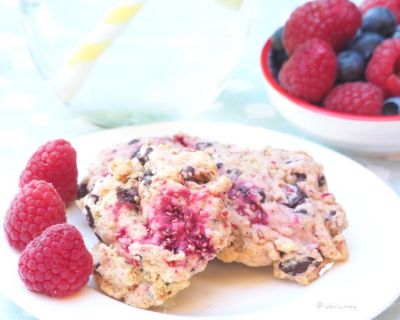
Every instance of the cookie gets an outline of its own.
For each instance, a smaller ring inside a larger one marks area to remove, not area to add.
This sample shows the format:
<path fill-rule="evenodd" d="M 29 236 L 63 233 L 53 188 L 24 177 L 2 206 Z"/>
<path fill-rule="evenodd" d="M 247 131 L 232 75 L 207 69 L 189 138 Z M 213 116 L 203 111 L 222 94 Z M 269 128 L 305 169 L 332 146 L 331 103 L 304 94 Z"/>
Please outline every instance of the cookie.
<path fill-rule="evenodd" d="M 267 147 L 261 150 L 250 150 L 232 145 L 206 141 L 192 137 L 180 136 L 178 140 L 182 140 L 185 147 L 208 152 L 216 162 L 220 176 L 228 176 L 233 184 L 227 195 L 226 204 L 230 212 L 230 221 L 232 225 L 232 232 L 228 246 L 217 256 L 224 262 L 239 262 L 252 267 L 272 265 L 275 277 L 297 281 L 302 284 L 307 284 L 319 277 L 322 273 L 336 261 L 346 260 L 348 254 L 347 247 L 342 233 L 347 226 L 346 216 L 342 207 L 337 203 L 333 194 L 329 193 L 323 167 L 304 152 L 295 152 Z"/>
<path fill-rule="evenodd" d="M 89 223 L 101 242 L 93 250 L 95 269 L 95 278 L 101 290 L 113 297 L 136 307 L 147 308 L 161 304 L 189 285 L 190 278 L 199 272 L 203 271 L 209 261 L 226 246 L 231 230 L 227 211 L 223 202 L 224 194 L 231 188 L 231 182 L 227 177 L 218 175 L 215 163 L 207 153 L 201 151 L 177 149 L 170 144 L 144 144 L 138 149 L 135 157 L 114 159 L 109 162 L 107 170 L 92 176 L 90 192 L 80 201 Z"/>

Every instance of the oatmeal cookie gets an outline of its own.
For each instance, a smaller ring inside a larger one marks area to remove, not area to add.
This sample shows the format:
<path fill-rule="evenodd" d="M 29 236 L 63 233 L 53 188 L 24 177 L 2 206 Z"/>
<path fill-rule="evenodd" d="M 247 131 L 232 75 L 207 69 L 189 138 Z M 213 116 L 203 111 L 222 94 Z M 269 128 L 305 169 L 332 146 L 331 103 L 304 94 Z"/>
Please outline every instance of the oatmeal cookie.
<path fill-rule="evenodd" d="M 150 146 L 144 144 L 137 152 L 137 156 L 130 159 L 111 159 L 107 173 L 99 175 L 93 180 L 91 189 L 81 202 L 89 223 L 101 242 L 94 248 L 95 278 L 101 290 L 113 297 L 136 307 L 147 308 L 159 305 L 189 285 L 190 278 L 197 273 L 203 271 L 209 261 L 226 246 L 231 231 L 228 214 L 223 201 L 225 193 L 230 189 L 231 183 L 227 177 L 218 175 L 215 163 L 207 153 L 200 151 L 178 149 L 169 144 L 155 144 Z"/>

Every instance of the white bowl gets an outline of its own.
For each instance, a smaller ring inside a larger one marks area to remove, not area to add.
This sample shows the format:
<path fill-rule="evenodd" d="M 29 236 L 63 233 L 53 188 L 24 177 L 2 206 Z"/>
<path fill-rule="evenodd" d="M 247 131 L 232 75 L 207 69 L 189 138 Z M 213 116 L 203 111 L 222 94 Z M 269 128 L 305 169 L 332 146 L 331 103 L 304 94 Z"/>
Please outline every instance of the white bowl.
<path fill-rule="evenodd" d="M 371 116 L 355 115 L 327 110 L 321 107 L 312 104 L 290 95 L 278 84 L 269 68 L 268 61 L 269 52 L 271 48 L 271 40 L 268 40 L 263 49 L 261 56 L 261 65 L 266 82 L 267 93 L 272 104 L 280 114 L 295 125 L 331 145 L 348 150 L 369 153 L 391 153 L 400 151 L 400 115 L 390 115 Z"/>

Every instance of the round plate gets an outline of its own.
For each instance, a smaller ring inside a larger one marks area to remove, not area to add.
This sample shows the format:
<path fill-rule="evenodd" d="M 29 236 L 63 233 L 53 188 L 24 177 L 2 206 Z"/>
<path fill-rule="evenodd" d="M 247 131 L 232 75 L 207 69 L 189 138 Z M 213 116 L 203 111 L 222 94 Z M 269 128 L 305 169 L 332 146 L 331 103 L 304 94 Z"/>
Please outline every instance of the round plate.
<path fill-rule="evenodd" d="M 152 310 L 142 310 L 131 307 L 110 298 L 95 290 L 91 284 L 72 297 L 64 299 L 56 299 L 33 293 L 25 289 L 18 276 L 17 267 L 18 254 L 7 245 L 4 235 L 0 235 L 2 262 L 0 266 L 0 288 L 8 296 L 30 314 L 41 319 L 65 319 L 80 318 L 101 319 L 114 317 L 136 319 L 212 319 L 224 316 L 228 319 L 268 319 L 292 317 L 330 319 L 361 319 L 372 318 L 389 306 L 400 295 L 400 254 L 398 248 L 400 241 L 400 202 L 396 194 L 376 176 L 357 163 L 331 150 L 291 136 L 259 128 L 223 123 L 163 123 L 108 130 L 81 137 L 72 142 L 77 149 L 80 173 L 84 173 L 86 166 L 95 159 L 98 151 L 114 142 L 124 142 L 135 137 L 164 135 L 181 132 L 252 148 L 260 148 L 266 145 L 293 150 L 303 149 L 324 165 L 330 189 L 347 211 L 350 227 L 345 231 L 350 253 L 349 261 L 336 265 L 321 278 L 307 286 L 273 278 L 269 267 L 251 268 L 236 264 L 225 264 L 215 261 L 211 262 L 206 271 L 193 277 L 191 286 L 159 308 Z M 4 172 L 1 187 L 0 212 L 4 213 L 17 189 L 18 176 L 23 166 L 22 162 Z M 97 241 L 78 209 L 74 207 L 68 210 L 68 221 L 80 229 L 89 248 Z"/>

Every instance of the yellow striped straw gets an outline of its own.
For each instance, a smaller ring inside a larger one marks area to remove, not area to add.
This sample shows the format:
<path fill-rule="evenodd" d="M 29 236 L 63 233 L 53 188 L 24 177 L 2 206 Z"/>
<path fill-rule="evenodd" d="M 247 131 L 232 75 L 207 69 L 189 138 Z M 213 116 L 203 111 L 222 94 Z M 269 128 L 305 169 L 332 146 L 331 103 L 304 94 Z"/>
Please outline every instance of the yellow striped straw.
<path fill-rule="evenodd" d="M 67 103 L 73 99 L 89 73 L 93 64 L 108 48 L 123 30 L 126 26 L 138 13 L 144 5 L 145 0 L 119 0 L 116 4 L 110 11 L 102 21 L 80 46 L 70 56 L 53 79 L 51 79 L 50 83 L 62 100 Z"/>
<path fill-rule="evenodd" d="M 139 13 L 146 0 L 119 0 L 102 21 L 79 47 L 71 55 L 60 69 L 54 78 L 50 80 L 50 84 L 58 95 L 64 102 L 69 103 L 76 95 L 89 73 L 93 65 L 96 61 L 107 49 L 119 35 L 130 21 Z M 239 9 L 243 0 L 213 0 L 228 8 Z"/>

